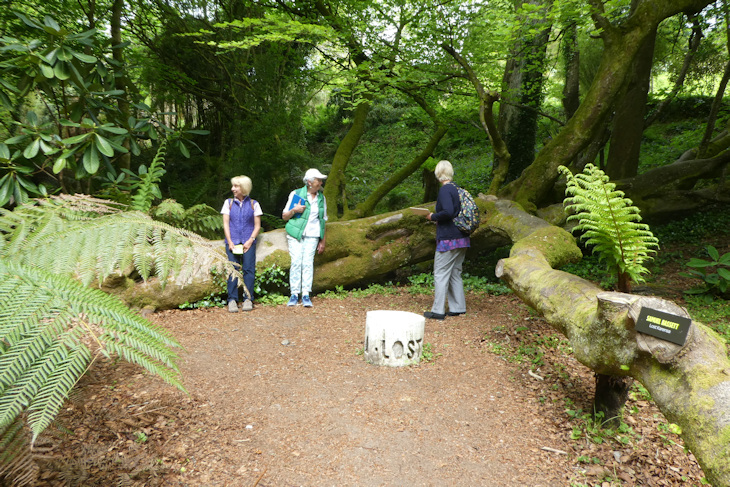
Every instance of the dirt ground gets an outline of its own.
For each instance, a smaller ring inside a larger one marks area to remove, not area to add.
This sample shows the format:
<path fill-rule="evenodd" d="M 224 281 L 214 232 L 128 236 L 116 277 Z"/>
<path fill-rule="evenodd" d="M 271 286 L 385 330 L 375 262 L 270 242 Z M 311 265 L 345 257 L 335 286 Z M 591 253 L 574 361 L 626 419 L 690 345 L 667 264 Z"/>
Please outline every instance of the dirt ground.
<path fill-rule="evenodd" d="M 654 405 L 636 388 L 627 404 L 623 432 L 610 434 L 593 429 L 581 414 L 591 408 L 593 375 L 571 357 L 566 342 L 513 296 L 467 295 L 468 315 L 426 322 L 425 339 L 427 354 L 418 366 L 390 368 L 366 364 L 362 352 L 367 311 L 387 308 L 420 313 L 430 308 L 430 296 L 403 292 L 344 299 L 314 297 L 315 307 L 258 306 L 251 312 L 232 314 L 223 309 L 165 311 L 151 315 L 151 320 L 171 331 L 184 345 L 179 362 L 189 396 L 127 363 L 93 365 L 70 404 L 59 417 L 59 431 L 39 441 L 42 486 L 378 486 L 494 486 L 645 485 L 650 486 L 701 485 L 702 473 L 691 453 L 687 454 Z"/>

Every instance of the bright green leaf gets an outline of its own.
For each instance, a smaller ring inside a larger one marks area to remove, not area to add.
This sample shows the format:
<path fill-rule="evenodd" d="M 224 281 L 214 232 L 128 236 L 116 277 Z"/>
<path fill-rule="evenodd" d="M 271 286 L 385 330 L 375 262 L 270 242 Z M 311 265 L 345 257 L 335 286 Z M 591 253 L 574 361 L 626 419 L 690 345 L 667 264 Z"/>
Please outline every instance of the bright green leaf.
<path fill-rule="evenodd" d="M 54 71 L 52 67 L 45 63 L 40 63 L 39 66 L 42 75 L 47 78 L 50 79 L 54 78 Z"/>
<path fill-rule="evenodd" d="M 57 62 L 54 68 L 54 73 L 57 78 L 61 80 L 68 80 L 71 75 L 69 67 L 65 62 Z"/>
<path fill-rule="evenodd" d="M 57 174 L 61 172 L 66 166 L 66 158 L 62 157 L 58 157 L 55 162 L 54 161 L 53 170 L 52 168 L 54 174 Z"/>
<path fill-rule="evenodd" d="M 69 145 L 77 143 L 84 140 L 94 134 L 92 132 L 88 132 L 86 133 L 85 133 L 70 137 L 62 140 L 62 141 L 65 145 Z"/>
<path fill-rule="evenodd" d="M 38 154 L 40 146 L 40 139 L 36 139 L 24 149 L 23 156 L 27 159 L 32 159 Z"/>
<path fill-rule="evenodd" d="M 90 144 L 85 151 L 82 160 L 84 169 L 90 174 L 95 174 L 98 170 L 100 162 L 98 153 L 94 144 Z"/>
<path fill-rule="evenodd" d="M 57 56 L 60 61 L 70 61 L 73 57 L 73 52 L 71 49 L 64 46 L 62 46 L 58 49 Z"/>
<path fill-rule="evenodd" d="M 81 53 L 75 51 L 71 51 L 73 56 L 85 63 L 95 63 L 97 62 L 97 58 L 93 56 Z"/>
<path fill-rule="evenodd" d="M 96 144 L 100 152 L 108 157 L 114 157 L 114 150 L 108 140 L 96 133 Z"/>

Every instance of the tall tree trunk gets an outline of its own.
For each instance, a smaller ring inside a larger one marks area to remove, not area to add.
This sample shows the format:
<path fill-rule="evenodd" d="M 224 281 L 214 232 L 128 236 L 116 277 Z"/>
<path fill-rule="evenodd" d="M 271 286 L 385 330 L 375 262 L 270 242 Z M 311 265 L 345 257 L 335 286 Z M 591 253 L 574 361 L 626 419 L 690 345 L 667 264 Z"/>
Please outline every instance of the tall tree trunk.
<path fill-rule="evenodd" d="M 472 83 L 479 98 L 479 114 L 481 126 L 489 138 L 493 148 L 497 165 L 493 170 L 492 177 L 492 182 L 489 191 L 490 194 L 495 194 L 497 190 L 502 184 L 506 177 L 510 162 L 510 154 L 505 143 L 501 136 L 494 119 L 493 106 L 495 102 L 499 99 L 499 95 L 495 92 L 486 90 L 479 79 L 471 66 L 463 56 L 451 46 L 444 43 L 441 47 L 455 59 L 463 69 L 465 78 Z"/>
<path fill-rule="evenodd" d="M 345 177 L 345 170 L 351 156 L 358 144 L 360 139 L 364 132 L 365 128 L 365 122 L 370 109 L 370 102 L 364 100 L 359 103 L 354 111 L 353 122 L 347 133 L 340 143 L 334 156 L 332 166 L 324 190 L 324 194 L 329 203 L 327 207 L 328 219 L 335 222 L 338 218 L 338 206 L 337 202 L 342 202 L 343 206 L 343 211 L 347 213 L 347 203 L 345 193 L 346 180 Z"/>
<path fill-rule="evenodd" d="M 545 19 L 550 17 L 544 14 L 551 6 L 553 0 L 528 0 L 521 3 L 537 6 L 543 15 L 537 16 L 537 12 L 533 12 L 521 19 L 519 31 L 515 35 L 516 43 L 513 47 L 507 61 L 502 82 L 501 102 L 498 119 L 498 131 L 502 136 L 510 156 L 509 167 L 504 179 L 505 183 L 515 179 L 534 161 L 537 131 L 538 110 L 542 103 L 547 44 L 551 25 L 546 23 Z"/>
<path fill-rule="evenodd" d="M 436 126 L 434 131 L 425 147 L 419 154 L 415 156 L 411 162 L 395 172 L 384 182 L 373 191 L 364 202 L 357 206 L 356 211 L 351 215 L 345 215 L 345 219 L 350 219 L 350 217 L 359 217 L 372 215 L 377 204 L 387 194 L 412 174 L 417 171 L 428 158 L 432 156 L 435 149 L 447 131 L 446 127 L 439 123 Z"/>
<path fill-rule="evenodd" d="M 730 77 L 730 61 L 728 61 L 725 67 L 723 76 L 718 87 L 715 98 L 709 115 L 705 133 L 702 140 L 699 145 L 698 153 L 698 157 L 706 157 L 719 111 L 723 103 L 724 94 Z M 727 0 L 723 0 L 722 4 L 725 17 L 726 41 L 726 49 L 730 55 L 730 9 Z"/>
<path fill-rule="evenodd" d="M 644 39 L 633 64 L 625 93 L 618 102 L 614 117 L 608 158 L 605 170 L 610 179 L 615 180 L 634 176 L 638 173 L 639 158 L 644 126 L 644 120 L 650 83 L 656 36 L 656 28 Z"/>
<path fill-rule="evenodd" d="M 577 23 L 571 22 L 566 28 L 561 49 L 563 59 L 565 67 L 565 82 L 563 90 L 563 94 L 562 103 L 565 114 L 565 120 L 569 120 L 577 110 L 580 104 L 580 53 L 578 45 Z"/>
<path fill-rule="evenodd" d="M 591 2 L 596 8 L 593 14 L 595 24 L 600 29 L 605 48 L 597 74 L 580 107 L 555 138 L 543 147 L 530 167 L 525 170 L 520 177 L 500 190 L 500 195 L 517 201 L 531 212 L 549 197 L 557 175 L 557 166 L 568 165 L 595 138 L 602 127 L 630 72 L 633 61 L 644 41 L 656 28 L 659 23 L 666 18 L 683 11 L 699 11 L 709 4 L 712 0 L 645 0 L 639 4 L 635 12 L 617 27 L 600 13 L 601 2 Z"/>
<path fill-rule="evenodd" d="M 377 204 L 386 195 L 412 174 L 417 171 L 428 158 L 433 156 L 434 151 L 443 137 L 447 132 L 447 127 L 439 120 L 436 112 L 426 101 L 421 95 L 408 89 L 403 89 L 428 115 L 434 123 L 435 129 L 422 151 L 413 158 L 411 162 L 396 171 L 371 193 L 365 201 L 357 206 L 357 208 L 349 215 L 345 215 L 345 219 L 367 216 L 372 215 Z"/>
<path fill-rule="evenodd" d="M 691 62 L 699 48 L 703 34 L 698 18 L 695 14 L 691 19 L 693 26 L 689 41 L 689 49 L 685 56 L 682 67 L 674 83 L 672 90 L 657 106 L 654 110 L 647 118 L 645 122 L 645 128 L 653 124 L 656 120 L 660 118 L 666 108 L 677 95 L 683 86 L 684 81 L 689 70 Z"/>
<path fill-rule="evenodd" d="M 110 26 L 113 58 L 117 62 L 119 67 L 123 69 L 125 62 L 122 44 L 121 27 L 121 17 L 124 6 L 124 0 L 114 0 L 112 7 L 112 15 L 110 21 Z M 115 76 L 115 89 L 125 91 L 123 95 L 118 97 L 118 106 L 125 124 L 129 118 L 130 114 L 130 107 L 128 101 L 127 87 L 125 81 L 127 76 Z M 119 164 L 121 168 L 131 169 L 131 156 L 129 139 L 125 139 L 122 145 L 128 151 L 119 156 Z"/>

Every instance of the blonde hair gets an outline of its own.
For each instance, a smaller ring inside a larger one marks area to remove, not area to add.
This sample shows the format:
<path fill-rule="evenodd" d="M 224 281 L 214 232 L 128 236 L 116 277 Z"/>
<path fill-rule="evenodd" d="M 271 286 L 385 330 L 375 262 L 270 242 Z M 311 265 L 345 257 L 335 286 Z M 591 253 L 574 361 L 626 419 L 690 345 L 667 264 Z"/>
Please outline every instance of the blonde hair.
<path fill-rule="evenodd" d="M 244 196 L 248 196 L 252 189 L 252 181 L 249 177 L 245 176 L 238 176 L 231 178 L 231 185 L 238 186 Z"/>
<path fill-rule="evenodd" d="M 453 168 L 451 164 L 448 160 L 441 160 L 436 166 L 434 170 L 434 175 L 440 182 L 453 180 L 454 173 Z"/>

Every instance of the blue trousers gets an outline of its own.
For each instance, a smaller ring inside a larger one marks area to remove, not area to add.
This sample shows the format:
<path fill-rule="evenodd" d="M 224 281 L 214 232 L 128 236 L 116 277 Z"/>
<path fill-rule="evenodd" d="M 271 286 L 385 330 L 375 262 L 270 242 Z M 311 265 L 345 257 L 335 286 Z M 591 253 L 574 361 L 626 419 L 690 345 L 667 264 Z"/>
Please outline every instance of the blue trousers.
<path fill-rule="evenodd" d="M 226 249 L 227 256 L 229 261 L 234 263 L 237 270 L 241 271 L 243 275 L 243 281 L 251 296 L 246 296 L 244 290 L 244 299 L 247 297 L 253 301 L 254 297 L 255 272 L 256 258 L 256 241 L 254 241 L 248 251 L 241 255 L 234 255 L 226 243 L 224 245 Z M 231 276 L 229 276 L 227 283 L 227 301 L 239 301 L 239 294 L 238 290 L 239 286 L 238 279 Z"/>

